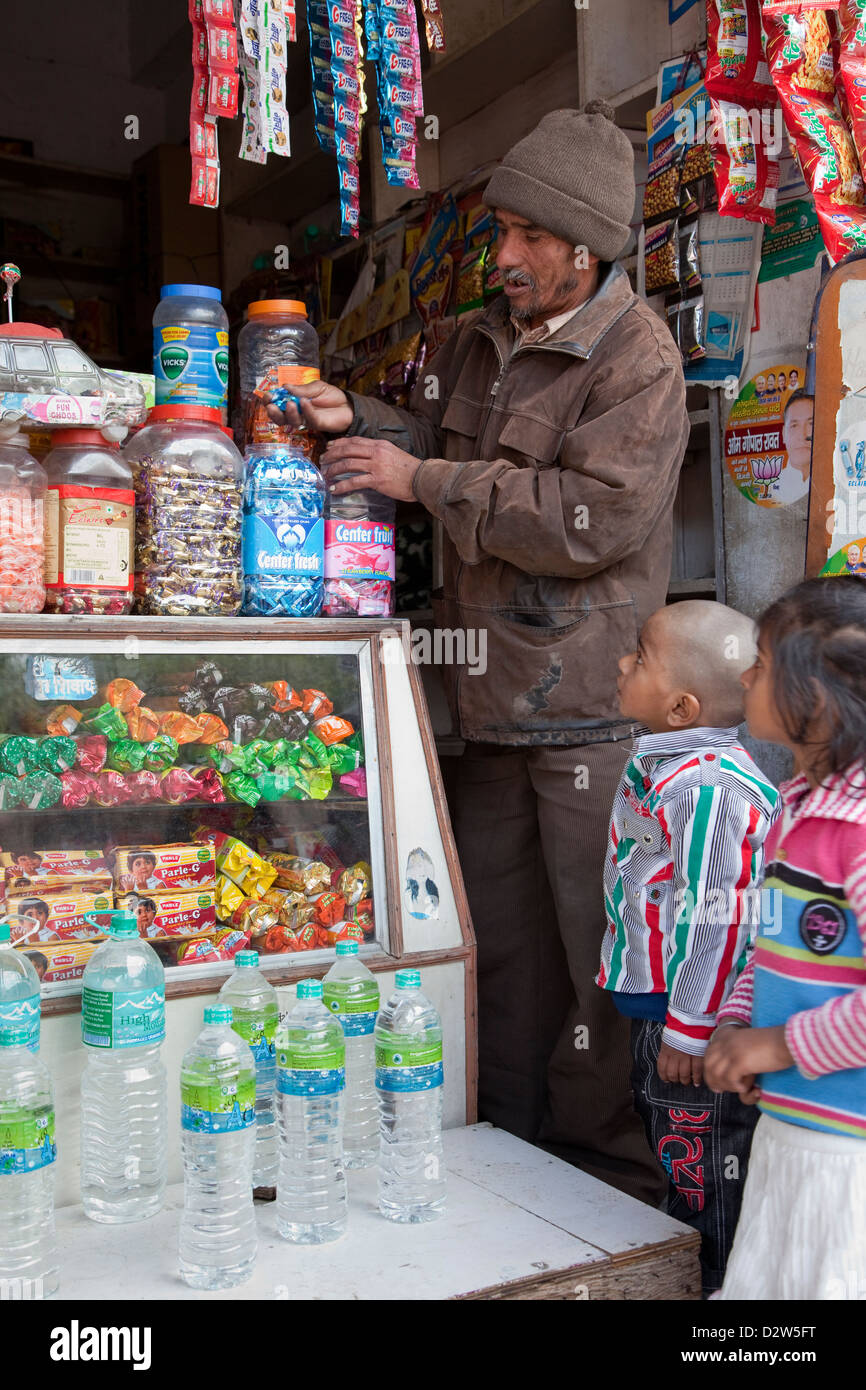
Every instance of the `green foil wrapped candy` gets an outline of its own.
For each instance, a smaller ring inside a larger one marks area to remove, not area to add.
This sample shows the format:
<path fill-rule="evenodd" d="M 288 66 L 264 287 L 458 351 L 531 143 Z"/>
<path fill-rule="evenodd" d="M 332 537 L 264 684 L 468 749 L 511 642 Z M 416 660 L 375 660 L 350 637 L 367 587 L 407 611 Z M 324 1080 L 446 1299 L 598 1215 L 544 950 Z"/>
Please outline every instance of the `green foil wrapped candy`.
<path fill-rule="evenodd" d="M 48 736 L 39 740 L 37 751 L 40 767 L 57 775 L 69 770 L 75 766 L 77 755 L 77 746 L 74 739 L 68 736 Z"/>
<path fill-rule="evenodd" d="M 0 777 L 0 811 L 7 811 L 20 805 L 20 797 L 21 781 L 12 774 L 2 773 Z"/>
<path fill-rule="evenodd" d="M 344 744 L 332 744 L 328 750 L 330 766 L 333 774 L 340 775 L 357 770 L 361 764 L 361 754 L 357 749 Z"/>
<path fill-rule="evenodd" d="M 144 768 L 148 746 L 130 739 L 125 739 L 111 744 L 107 759 L 108 768 L 121 772 L 138 772 Z"/>
<path fill-rule="evenodd" d="M 22 807 L 34 811 L 48 808 L 60 801 L 63 789 L 60 779 L 53 774 L 44 770 L 30 773 L 21 780 L 19 788 Z"/>
<path fill-rule="evenodd" d="M 110 742 L 115 742 L 129 738 L 129 731 L 127 722 L 122 713 L 110 704 L 106 703 L 95 712 L 88 715 L 87 719 L 79 728 L 80 733 L 96 733 L 104 735 Z"/>
<path fill-rule="evenodd" d="M 328 768 L 317 768 L 309 773 L 308 780 L 310 797 L 315 800 L 324 800 L 329 794 L 332 788 L 333 782 L 332 771 Z"/>
<path fill-rule="evenodd" d="M 176 740 L 168 735 L 159 735 L 145 747 L 144 768 L 150 771 L 159 772 L 165 771 L 176 762 L 179 751 L 179 746 Z"/>
<path fill-rule="evenodd" d="M 38 740 L 18 735 L 6 738 L 0 746 L 0 767 L 3 771 L 19 777 L 36 770 L 39 766 Z"/>
<path fill-rule="evenodd" d="M 236 770 L 225 778 L 224 785 L 227 794 L 230 800 L 245 803 L 254 808 L 261 799 L 261 793 L 255 781 L 244 773 Z"/>

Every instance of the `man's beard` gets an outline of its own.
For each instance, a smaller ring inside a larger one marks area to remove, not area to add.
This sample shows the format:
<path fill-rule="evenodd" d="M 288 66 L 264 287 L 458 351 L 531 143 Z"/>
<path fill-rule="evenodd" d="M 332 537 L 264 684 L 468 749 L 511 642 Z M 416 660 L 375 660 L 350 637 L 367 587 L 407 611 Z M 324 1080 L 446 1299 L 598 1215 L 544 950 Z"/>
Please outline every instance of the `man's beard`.
<path fill-rule="evenodd" d="M 559 282 L 546 303 L 537 297 L 533 298 L 523 307 L 513 306 L 510 311 L 511 317 L 515 322 L 522 323 L 548 314 L 549 310 L 554 308 L 575 291 L 579 288 L 581 282 L 579 277 L 574 274 Z"/>

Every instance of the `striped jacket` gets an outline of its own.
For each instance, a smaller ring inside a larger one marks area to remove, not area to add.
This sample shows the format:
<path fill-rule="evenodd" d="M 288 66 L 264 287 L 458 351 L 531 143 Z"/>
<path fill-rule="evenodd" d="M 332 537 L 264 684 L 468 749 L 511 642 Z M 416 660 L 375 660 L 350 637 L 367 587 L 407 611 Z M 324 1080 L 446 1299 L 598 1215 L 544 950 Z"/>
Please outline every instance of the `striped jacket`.
<path fill-rule="evenodd" d="M 813 790 L 803 774 L 782 786 L 784 814 L 771 831 L 767 843 L 767 870 L 763 891 L 778 898 L 773 913 L 766 913 L 752 958 L 718 1017 L 763 1027 L 784 1025 L 786 1042 L 796 1065 L 760 1078 L 760 1108 L 777 1118 L 797 1125 L 866 1139 L 866 770 L 856 767 Z"/>
<path fill-rule="evenodd" d="M 667 994 L 667 1010 L 663 1041 L 694 1056 L 705 1053 L 718 1011 L 730 993 L 744 961 L 753 925 L 759 914 L 754 910 L 763 860 L 763 843 L 775 813 L 778 794 L 737 741 L 737 729 L 702 728 L 639 737 L 615 798 L 604 877 L 607 922 L 597 983 L 607 990 L 632 994 Z"/>

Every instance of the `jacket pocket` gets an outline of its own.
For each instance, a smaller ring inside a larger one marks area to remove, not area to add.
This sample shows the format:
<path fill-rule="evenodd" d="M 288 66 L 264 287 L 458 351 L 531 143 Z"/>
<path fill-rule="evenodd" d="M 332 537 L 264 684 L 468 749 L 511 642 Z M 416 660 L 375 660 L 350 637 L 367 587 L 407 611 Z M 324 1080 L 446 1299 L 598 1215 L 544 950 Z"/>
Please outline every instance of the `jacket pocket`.
<path fill-rule="evenodd" d="M 477 439 L 482 410 L 480 405 L 460 396 L 451 396 L 442 416 L 441 427 L 444 442 L 443 451 L 445 457 L 456 462 L 464 462 L 478 457 Z"/>
<path fill-rule="evenodd" d="M 519 462 L 533 462 L 548 466 L 552 465 L 559 457 L 565 436 L 565 430 L 551 423 L 530 415 L 511 414 L 506 420 L 499 435 L 499 448 L 506 454 L 517 454 Z"/>
<path fill-rule="evenodd" d="M 622 722 L 616 690 L 619 659 L 635 649 L 637 637 L 636 609 L 633 600 L 559 612 L 557 625 L 530 625 L 510 611 L 473 609 L 471 605 L 460 604 L 461 627 L 478 629 L 473 648 L 484 654 L 484 663 L 461 671 L 459 682 L 459 713 L 464 734 L 481 739 L 511 734 L 535 734 L 539 741 L 568 741 L 567 733 L 588 722 Z"/>

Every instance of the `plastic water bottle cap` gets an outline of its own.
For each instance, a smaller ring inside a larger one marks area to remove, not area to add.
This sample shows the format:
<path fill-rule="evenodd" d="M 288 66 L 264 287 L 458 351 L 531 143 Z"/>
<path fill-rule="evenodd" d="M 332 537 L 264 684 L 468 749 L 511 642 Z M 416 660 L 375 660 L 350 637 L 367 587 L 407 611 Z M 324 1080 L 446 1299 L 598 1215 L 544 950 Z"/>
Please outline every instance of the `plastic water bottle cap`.
<path fill-rule="evenodd" d="M 207 1025 L 231 1025 L 233 1016 L 232 1007 L 220 1006 L 212 1006 L 204 1008 L 204 1023 Z"/>
<path fill-rule="evenodd" d="M 359 948 L 359 943 L 355 940 L 351 941 L 339 942 L 336 947 L 336 953 L 337 957 L 354 956 L 358 954 Z"/>
<path fill-rule="evenodd" d="M 0 1047 L 9 1047 L 22 1045 L 26 1045 L 29 1039 L 29 1029 L 22 1027 L 6 1026 L 0 1028 Z"/>
<path fill-rule="evenodd" d="M 319 1000 L 322 998 L 323 990 L 322 983 L 317 980 L 305 980 L 300 982 L 297 987 L 297 996 L 298 1000 L 307 1000 L 305 999 Z"/>
<path fill-rule="evenodd" d="M 419 989 L 421 984 L 421 978 L 420 971 L 407 969 L 396 971 L 395 984 L 397 989 Z"/>
<path fill-rule="evenodd" d="M 138 936 L 139 932 L 137 918 L 124 912 L 117 911 L 111 914 L 112 919 L 108 929 L 111 937 L 124 939 Z"/>
<path fill-rule="evenodd" d="M 259 962 L 259 953 L 252 950 L 250 951 L 241 951 L 237 952 L 234 958 L 236 967 L 247 968 L 254 968 L 258 966 Z"/>

